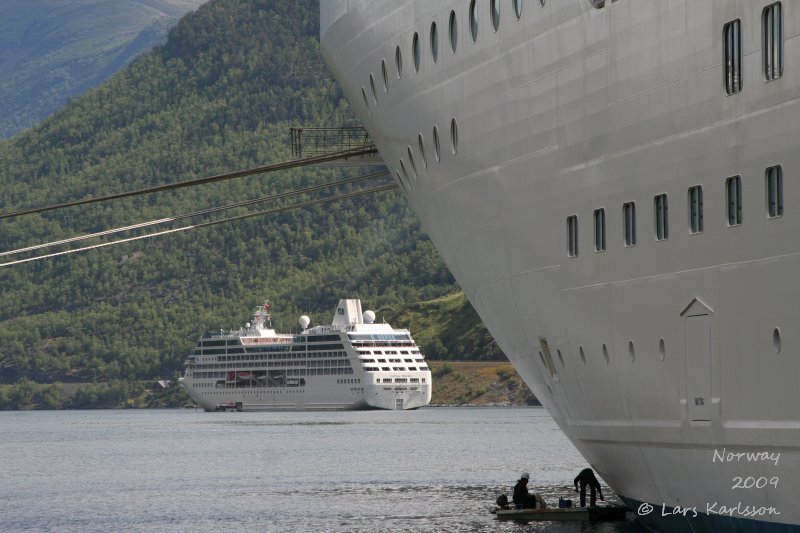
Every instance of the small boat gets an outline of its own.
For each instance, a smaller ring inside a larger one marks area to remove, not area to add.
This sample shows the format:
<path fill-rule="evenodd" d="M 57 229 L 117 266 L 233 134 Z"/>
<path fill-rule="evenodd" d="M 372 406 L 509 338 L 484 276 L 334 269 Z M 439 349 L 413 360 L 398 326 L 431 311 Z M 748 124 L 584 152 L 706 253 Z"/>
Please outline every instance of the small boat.
<path fill-rule="evenodd" d="M 626 507 L 614 505 L 592 507 L 527 509 L 495 509 L 491 512 L 496 514 L 498 519 L 507 520 L 513 520 L 526 522 L 535 521 L 605 521 L 624 520 L 627 511 Z"/>

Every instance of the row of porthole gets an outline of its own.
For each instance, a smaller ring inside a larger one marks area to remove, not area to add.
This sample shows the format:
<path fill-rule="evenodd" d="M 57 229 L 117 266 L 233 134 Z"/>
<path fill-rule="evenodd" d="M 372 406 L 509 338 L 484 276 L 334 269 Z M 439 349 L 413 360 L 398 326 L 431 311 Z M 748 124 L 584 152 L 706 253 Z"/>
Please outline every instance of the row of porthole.
<path fill-rule="evenodd" d="M 469 11 L 470 31 L 473 42 L 477 42 L 478 20 L 478 0 L 471 0 Z M 456 53 L 458 40 L 458 28 L 456 12 L 452 9 L 449 19 L 449 34 L 452 53 Z M 438 59 L 439 41 L 437 23 L 432 21 L 430 31 L 430 42 L 431 54 L 434 64 Z M 419 33 L 415 32 L 412 38 L 412 55 L 416 72 L 418 72 L 421 64 L 421 57 Z M 500 0 L 490 0 L 490 7 L 491 20 L 495 31 L 498 31 L 500 22 Z M 397 45 L 395 51 L 396 76 L 398 80 L 402 78 L 403 70 L 402 54 L 401 47 Z M 383 93 L 389 93 L 389 77 L 387 64 L 384 58 L 381 63 L 381 72 L 383 80 Z M 378 105 L 378 96 L 374 76 L 371 72 L 369 80 L 374 106 Z M 517 20 L 522 17 L 523 0 L 511 0 Z M 364 102 L 371 116 L 370 108 L 366 90 L 362 85 L 362 94 Z M 546 0 L 538 0 L 539 4 L 544 7 Z"/>
<path fill-rule="evenodd" d="M 779 327 L 773 329 L 772 340 L 775 353 L 780 354 L 782 347 L 782 335 Z M 664 362 L 666 355 L 665 340 L 661 338 L 658 344 L 658 351 L 660 360 Z M 628 355 L 631 363 L 635 362 L 635 346 L 631 339 L 628 343 Z M 607 346 L 604 342 L 602 346 L 602 354 L 605 365 L 607 365 L 611 362 Z M 579 346 L 579 352 L 580 358 L 584 365 L 587 366 L 587 361 L 583 346 Z M 560 349 L 557 349 L 557 356 L 562 367 L 566 366 Z M 547 367 L 542 352 L 539 350 L 539 355 L 545 368 Z"/>
<path fill-rule="evenodd" d="M 399 158 L 400 171 L 396 171 L 397 178 L 407 191 L 410 191 L 410 185 L 409 172 L 405 164 L 403 157 Z M 453 117 L 450 123 L 450 129 L 451 151 L 454 156 L 458 151 L 458 128 L 456 119 Z M 438 126 L 434 125 L 432 132 L 434 149 L 434 154 L 436 162 L 441 161 L 441 153 Z M 428 162 L 425 149 L 424 137 L 419 133 L 417 139 L 418 149 L 424 170 L 428 168 Z M 410 145 L 407 148 L 408 161 L 411 168 L 411 177 L 416 180 L 418 172 L 412 149 Z"/>

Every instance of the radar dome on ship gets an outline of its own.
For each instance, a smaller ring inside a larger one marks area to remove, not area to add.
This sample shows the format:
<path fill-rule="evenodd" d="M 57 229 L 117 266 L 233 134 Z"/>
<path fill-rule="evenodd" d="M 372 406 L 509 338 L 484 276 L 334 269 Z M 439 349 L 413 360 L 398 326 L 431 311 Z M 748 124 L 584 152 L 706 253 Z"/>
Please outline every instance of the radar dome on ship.
<path fill-rule="evenodd" d="M 376 316 L 374 312 L 370 310 L 368 310 L 363 313 L 363 322 L 366 324 L 371 324 L 375 321 Z"/>
<path fill-rule="evenodd" d="M 304 316 L 299 317 L 299 323 L 301 327 L 303 329 L 307 328 L 310 323 L 310 319 L 308 316 L 302 315 Z"/>

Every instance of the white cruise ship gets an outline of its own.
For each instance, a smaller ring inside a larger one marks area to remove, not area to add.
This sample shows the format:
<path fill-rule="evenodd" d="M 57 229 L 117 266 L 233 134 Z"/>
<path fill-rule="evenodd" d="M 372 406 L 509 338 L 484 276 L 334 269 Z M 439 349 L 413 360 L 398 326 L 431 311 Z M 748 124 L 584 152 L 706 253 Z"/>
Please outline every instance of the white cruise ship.
<path fill-rule="evenodd" d="M 800 368 L 800 1 L 791 0 L 327 0 L 320 2 L 321 47 L 333 73 L 452 273 L 517 370 L 588 462 L 649 526 L 662 531 L 800 531 L 800 524 Z"/>
<path fill-rule="evenodd" d="M 271 327 L 269 303 L 257 307 L 252 321 L 241 330 L 203 336 L 188 358 L 182 383 L 192 398 L 206 411 L 223 410 L 305 410 L 380 409 L 398 410 L 413 409 L 427 405 L 431 398 L 431 372 L 408 330 L 396 329 L 385 323 L 375 323 L 375 314 L 371 311 L 362 312 L 360 299 L 341 299 L 331 325 L 309 327 L 309 317 L 300 317 L 302 333 L 295 335 L 277 333 Z"/>

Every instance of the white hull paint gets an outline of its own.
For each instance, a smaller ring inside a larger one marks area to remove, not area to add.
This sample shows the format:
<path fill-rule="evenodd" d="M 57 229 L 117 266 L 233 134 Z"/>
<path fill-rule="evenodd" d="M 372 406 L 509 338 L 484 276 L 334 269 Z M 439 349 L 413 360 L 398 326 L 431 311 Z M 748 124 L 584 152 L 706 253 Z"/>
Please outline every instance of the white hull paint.
<path fill-rule="evenodd" d="M 321 2 L 321 40 L 324 54 L 346 96 L 404 190 L 428 234 L 474 306 L 518 371 L 576 447 L 612 488 L 631 503 L 646 502 L 669 509 L 696 508 L 700 516 L 669 521 L 654 514 L 647 517 L 656 528 L 760 530 L 766 526 L 790 530 L 800 524 L 795 495 L 800 493 L 800 282 L 800 149 L 800 2 L 784 0 L 782 45 L 786 59 L 783 77 L 767 82 L 762 71 L 762 13 L 772 0 L 617 0 L 598 10 L 586 0 L 526 0 L 518 21 L 511 0 L 501 0 L 499 30 L 493 28 L 487 1 L 478 0 L 478 34 L 474 43 L 468 26 L 470 1 L 333 0 Z M 742 22 L 743 91 L 727 96 L 723 76 L 723 26 L 737 18 Z M 779 217 L 767 217 L 765 171 L 774 164 L 783 167 L 785 212 Z M 742 224 L 728 227 L 726 177 L 742 176 Z M 704 232 L 689 233 L 689 187 L 704 186 Z M 761 461 L 714 462 L 715 450 L 781 454 L 777 464 Z M 669 239 L 655 239 L 654 198 L 663 193 L 669 198 Z M 634 247 L 623 243 L 623 203 L 636 202 L 638 235 Z M 606 251 L 594 252 L 593 213 L 605 208 Z M 576 215 L 579 224 L 577 257 L 568 257 L 567 218 Z M 760 488 L 734 489 L 738 477 L 779 481 Z M 457 49 L 453 53 L 448 30 L 451 10 L 457 19 Z M 714 503 L 739 508 L 728 517 L 707 512 Z M 746 505 L 780 512 L 749 516 L 740 510 Z M 419 34 L 420 68 L 415 72 L 412 37 Z M 432 23 L 438 32 L 438 58 L 434 64 L 431 48 Z M 435 157 L 434 126 L 438 130 L 440 158 Z M 451 140 L 451 119 L 457 126 L 457 144 Z M 396 59 L 398 47 L 403 69 L 399 76 Z"/>
<path fill-rule="evenodd" d="M 253 323 L 240 330 L 228 333 L 208 334 L 201 338 L 186 363 L 186 371 L 181 382 L 194 401 L 206 411 L 225 410 L 253 411 L 274 410 L 345 410 L 370 409 L 407 410 L 426 406 L 431 400 L 431 372 L 408 330 L 396 330 L 386 323 L 374 324 L 374 313 L 367 311 L 362 317 L 360 300 L 340 300 L 331 325 L 308 328 L 298 335 L 277 334 L 270 326 L 269 303 L 259 307 L 254 314 Z M 301 317 L 301 327 L 308 327 L 308 317 Z"/>

